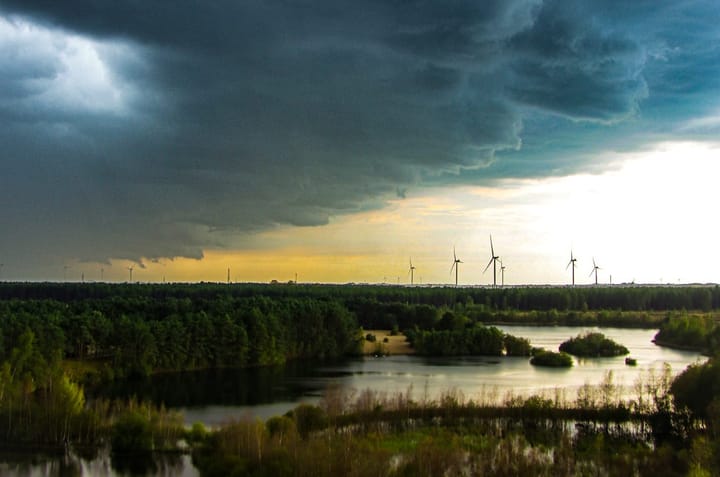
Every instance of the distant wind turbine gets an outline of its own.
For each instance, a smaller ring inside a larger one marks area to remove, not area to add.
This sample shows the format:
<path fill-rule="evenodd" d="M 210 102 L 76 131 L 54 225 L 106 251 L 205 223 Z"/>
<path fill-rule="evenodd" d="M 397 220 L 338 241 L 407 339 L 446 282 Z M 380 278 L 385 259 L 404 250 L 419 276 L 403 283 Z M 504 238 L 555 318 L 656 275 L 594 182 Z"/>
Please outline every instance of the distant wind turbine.
<path fill-rule="evenodd" d="M 67 280 L 67 271 L 69 267 L 66 265 L 64 265 L 63 268 L 63 281 L 66 282 Z"/>
<path fill-rule="evenodd" d="M 598 283 L 597 271 L 601 268 L 596 264 L 596 263 L 593 256 L 592 262 L 593 260 L 593 268 L 589 275 L 590 276 L 594 275 L 593 274 L 594 272 L 595 276 L 595 285 L 599 284 Z"/>
<path fill-rule="evenodd" d="M 409 265 L 409 272 L 411 283 L 409 284 L 413 285 L 414 283 L 414 270 L 417 268 L 413 266 L 411 257 L 410 256 Z"/>
<path fill-rule="evenodd" d="M 576 285 L 575 284 L 575 273 L 576 263 L 577 259 L 573 256 L 573 252 L 571 249 L 571 256 L 567 266 L 566 267 L 566 271 L 572 264 L 572 286 Z"/>
<path fill-rule="evenodd" d="M 504 287 L 504 272 L 506 268 L 503 263 L 501 259 L 500 261 L 501 269 L 501 287 Z"/>
<path fill-rule="evenodd" d="M 493 287 L 496 287 L 496 264 L 499 259 L 499 256 L 496 256 L 494 252 L 493 244 L 492 240 L 492 236 L 490 235 L 491 254 L 491 258 L 482 274 L 486 272 L 491 264 L 493 265 Z"/>
<path fill-rule="evenodd" d="M 457 288 L 458 284 L 458 274 L 459 264 L 464 262 L 459 259 L 458 259 L 456 254 L 455 247 L 453 247 L 453 255 L 454 257 L 452 265 L 450 271 L 450 273 L 452 273 L 454 267 L 455 273 L 455 285 Z"/>
<path fill-rule="evenodd" d="M 132 277 L 132 273 L 134 268 L 134 266 L 130 266 L 126 268 L 129 270 L 129 280 L 131 284 L 133 281 Z"/>

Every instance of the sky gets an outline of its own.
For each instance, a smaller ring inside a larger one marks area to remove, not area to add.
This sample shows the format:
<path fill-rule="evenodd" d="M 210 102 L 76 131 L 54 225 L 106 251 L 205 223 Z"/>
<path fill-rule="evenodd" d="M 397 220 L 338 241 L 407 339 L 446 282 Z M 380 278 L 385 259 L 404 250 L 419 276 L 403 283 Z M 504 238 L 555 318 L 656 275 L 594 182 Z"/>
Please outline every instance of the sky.
<path fill-rule="evenodd" d="M 595 260 L 599 283 L 714 283 L 720 281 L 719 223 L 714 209 L 720 202 L 720 4 L 715 0 L 560 1 L 542 0 L 453 1 L 233 0 L 200 1 L 0 0 L 0 281 L 129 281 L 220 281 L 244 281 L 356 282 L 408 284 L 411 259 L 416 283 L 454 283 L 453 248 L 460 261 L 459 284 L 493 284 L 489 236 L 505 267 L 505 284 L 568 284 L 571 280 L 570 255 L 576 258 L 575 283 L 590 284 Z"/>

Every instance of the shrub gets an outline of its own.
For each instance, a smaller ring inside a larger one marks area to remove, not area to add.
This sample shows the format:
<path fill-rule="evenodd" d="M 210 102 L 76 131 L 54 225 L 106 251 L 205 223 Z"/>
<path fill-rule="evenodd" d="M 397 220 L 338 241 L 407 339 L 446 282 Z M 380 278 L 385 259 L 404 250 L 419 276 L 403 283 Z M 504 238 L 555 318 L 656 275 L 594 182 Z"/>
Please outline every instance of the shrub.
<path fill-rule="evenodd" d="M 564 352 L 560 352 L 558 353 L 542 349 L 535 352 L 534 356 L 531 358 L 530 363 L 537 366 L 558 367 L 572 367 L 573 363 L 570 355 Z"/>
<path fill-rule="evenodd" d="M 629 350 L 624 346 L 617 343 L 598 332 L 590 332 L 583 335 L 579 335 L 564 342 L 560 345 L 559 350 L 576 356 L 587 357 L 611 357 L 629 354 Z"/>
<path fill-rule="evenodd" d="M 113 452 L 120 453 L 146 451 L 152 450 L 153 444 L 152 433 L 149 420 L 144 416 L 138 412 L 129 412 L 118 419 L 113 426 L 112 430 L 111 445 Z"/>

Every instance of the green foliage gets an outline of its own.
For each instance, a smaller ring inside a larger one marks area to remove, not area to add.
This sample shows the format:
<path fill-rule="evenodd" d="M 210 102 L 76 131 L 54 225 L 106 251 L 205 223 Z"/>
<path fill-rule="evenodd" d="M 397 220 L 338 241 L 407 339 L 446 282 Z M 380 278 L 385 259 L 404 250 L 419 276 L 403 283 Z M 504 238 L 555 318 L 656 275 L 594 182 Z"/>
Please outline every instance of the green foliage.
<path fill-rule="evenodd" d="M 469 328 L 457 330 L 453 329 L 431 330 L 420 330 L 412 333 L 412 344 L 417 354 L 435 356 L 472 355 L 502 356 L 505 345 L 505 335 L 498 329 L 494 327 L 488 327 L 477 325 Z"/>
<path fill-rule="evenodd" d="M 670 391 L 674 398 L 675 405 L 680 408 L 687 407 L 697 419 L 708 420 L 711 416 L 710 410 L 718 409 L 716 403 L 720 403 L 720 364 L 716 357 L 704 363 L 691 365 L 676 377 L 671 386 Z M 720 433 L 720 427 L 714 431 Z M 709 424 L 714 424 L 710 419 Z"/>
<path fill-rule="evenodd" d="M 528 339 L 520 337 L 516 337 L 509 334 L 504 334 L 504 344 L 507 356 L 531 356 L 532 352 L 532 347 Z"/>
<path fill-rule="evenodd" d="M 617 343 L 598 332 L 589 332 L 582 335 L 579 335 L 564 342 L 559 346 L 560 351 L 565 352 L 572 355 L 584 357 L 611 357 L 629 354 L 629 350 L 625 347 Z"/>
<path fill-rule="evenodd" d="M 190 429 L 186 434 L 186 440 L 192 445 L 196 445 L 201 444 L 205 442 L 209 434 L 208 430 L 203 423 L 199 422 L 194 422 Z"/>
<path fill-rule="evenodd" d="M 714 351 L 720 350 L 720 330 L 713 319 L 709 316 L 703 315 L 691 315 L 685 312 L 669 313 L 661 325 L 659 330 L 655 337 L 655 341 L 660 344 L 684 348 L 700 350 L 706 350 L 710 349 Z"/>
<path fill-rule="evenodd" d="M 531 365 L 551 367 L 573 367 L 573 362 L 571 356 L 564 352 L 554 352 L 543 349 L 535 350 L 534 354 L 530 361 Z"/>
<path fill-rule="evenodd" d="M 650 441 L 641 424 L 616 400 L 604 408 L 571 409 L 556 400 L 537 395 L 525 399 L 518 397 L 502 407 L 482 407 L 470 402 L 454 401 L 451 406 L 442 399 L 420 407 L 397 397 L 384 399 L 375 394 L 373 399 L 382 399 L 381 411 L 367 412 L 367 404 L 351 403 L 331 421 L 298 439 L 285 418 L 274 418 L 265 423 L 245 421 L 231 423 L 213 433 L 206 444 L 193 452 L 193 461 L 203 475 L 294 476 L 320 477 L 341 475 L 370 476 L 505 475 L 573 476 L 578 475 L 683 475 L 690 470 L 698 472 L 718 469 L 713 462 L 711 446 L 704 440 L 689 441 L 689 450 Z M 369 397 L 363 394 L 356 399 L 365 403 Z"/>
<path fill-rule="evenodd" d="M 119 417 L 113 426 L 112 430 L 111 445 L 113 452 L 120 453 L 149 451 L 153 450 L 153 442 L 151 426 L 147 417 L 136 411 L 129 412 Z"/>
<path fill-rule="evenodd" d="M 311 432 L 323 429 L 327 423 L 327 416 L 324 410 L 316 406 L 305 404 L 301 404 L 294 409 L 292 413 L 298 433 L 303 438 L 307 438 Z"/>

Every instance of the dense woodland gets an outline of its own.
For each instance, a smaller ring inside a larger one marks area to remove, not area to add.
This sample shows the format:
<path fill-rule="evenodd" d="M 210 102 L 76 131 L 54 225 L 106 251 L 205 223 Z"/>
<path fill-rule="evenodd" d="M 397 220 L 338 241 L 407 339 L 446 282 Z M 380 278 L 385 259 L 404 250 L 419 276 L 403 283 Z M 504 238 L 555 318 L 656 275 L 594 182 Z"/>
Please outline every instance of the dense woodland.
<path fill-rule="evenodd" d="M 479 323 L 509 322 L 643 327 L 665 325 L 658 339 L 669 344 L 706 347 L 713 336 L 714 322 L 706 313 L 702 319 L 689 318 L 682 310 L 708 311 L 720 307 L 719 287 L 675 287 L 515 288 L 497 289 L 475 288 L 306 285 L 136 284 L 56 284 L 0 283 L 0 362 L 8 359 L 13 346 L 24 332 L 32 332 L 34 345 L 47 363 L 61 358 L 99 363 L 104 378 L 144 375 L 156 370 L 177 370 L 213 367 L 280 364 L 291 358 L 332 358 L 359 352 L 358 329 L 403 329 L 421 354 L 497 354 L 504 348 L 499 336 L 493 339 Z M 671 321 L 657 310 L 679 311 Z"/>
<path fill-rule="evenodd" d="M 608 401 L 587 392 L 575 402 L 557 402 L 544 397 L 483 405 L 447 399 L 432 403 L 390 403 L 367 397 L 352 405 L 311 407 L 267 423 L 237 423 L 215 432 L 183 429 L 181 416 L 157 407 L 132 401 L 86 400 L 83 387 L 99 380 L 125 378 L 154 372 L 202 368 L 277 365 L 293 359 L 324 359 L 359 353 L 363 328 L 402 329 L 419 353 L 434 355 L 461 354 L 530 355 L 529 344 L 485 324 L 501 322 L 648 327 L 660 327 L 657 342 L 703 350 L 714 357 L 720 338 L 714 314 L 720 303 L 718 287 L 509 288 L 505 289 L 352 286 L 252 285 L 0 284 L 0 442 L 6 445 L 88 446 L 109 445 L 119 452 L 173 449 L 182 438 L 195 450 L 195 458 L 206 475 L 302 475 L 303 463 L 330 458 L 326 474 L 375 475 L 358 456 L 376 459 L 386 475 L 439 475 L 431 469 L 464 467 L 502 475 L 534 470 L 549 475 L 612 473 L 648 466 L 654 457 L 662 468 L 678 475 L 691 470 L 714 472 L 719 471 L 720 368 L 713 357 L 707 364 L 692 366 L 673 382 L 641 388 L 641 398 L 632 402 Z M 495 453 L 500 445 L 508 459 L 485 469 L 485 453 Z M 587 423 L 588 433 L 573 431 L 567 423 Z M 543 449 L 553 448 L 551 461 Z M 608 457 L 617 454 L 626 456 L 619 460 Z"/>

